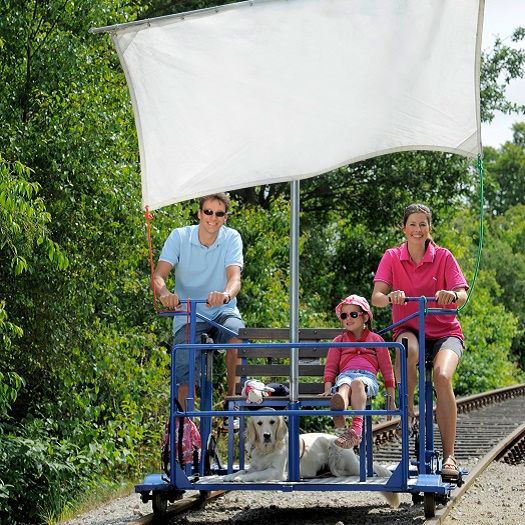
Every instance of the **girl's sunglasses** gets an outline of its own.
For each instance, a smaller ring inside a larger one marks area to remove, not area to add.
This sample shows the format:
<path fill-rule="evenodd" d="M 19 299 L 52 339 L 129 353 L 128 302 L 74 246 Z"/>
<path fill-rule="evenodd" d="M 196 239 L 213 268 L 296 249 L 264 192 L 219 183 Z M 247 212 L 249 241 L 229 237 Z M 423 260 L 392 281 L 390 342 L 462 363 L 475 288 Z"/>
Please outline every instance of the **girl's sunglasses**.
<path fill-rule="evenodd" d="M 341 320 L 345 320 L 349 317 L 353 318 L 354 319 L 358 318 L 361 315 L 363 315 L 363 312 L 359 312 L 354 311 L 347 313 L 348 312 L 343 312 L 340 314 L 340 318 Z"/>
<path fill-rule="evenodd" d="M 223 211 L 215 211 L 208 209 L 204 209 L 202 210 L 205 215 L 212 216 L 215 214 L 215 216 L 221 218 L 225 216 L 227 212 Z"/>

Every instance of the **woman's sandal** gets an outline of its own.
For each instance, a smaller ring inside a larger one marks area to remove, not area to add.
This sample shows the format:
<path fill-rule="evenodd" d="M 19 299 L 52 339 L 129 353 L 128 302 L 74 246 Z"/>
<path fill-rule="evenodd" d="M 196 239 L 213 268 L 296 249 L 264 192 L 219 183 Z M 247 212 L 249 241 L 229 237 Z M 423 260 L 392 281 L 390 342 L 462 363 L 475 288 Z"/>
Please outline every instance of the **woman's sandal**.
<path fill-rule="evenodd" d="M 359 445 L 361 441 L 361 437 L 357 434 L 355 430 L 350 428 L 343 433 L 335 440 L 335 444 L 341 448 L 346 449 L 351 449 Z"/>
<path fill-rule="evenodd" d="M 457 479 L 459 475 L 458 465 L 455 459 L 451 454 L 444 460 L 441 471 L 441 476 L 443 480 L 448 479 L 448 480 Z"/>

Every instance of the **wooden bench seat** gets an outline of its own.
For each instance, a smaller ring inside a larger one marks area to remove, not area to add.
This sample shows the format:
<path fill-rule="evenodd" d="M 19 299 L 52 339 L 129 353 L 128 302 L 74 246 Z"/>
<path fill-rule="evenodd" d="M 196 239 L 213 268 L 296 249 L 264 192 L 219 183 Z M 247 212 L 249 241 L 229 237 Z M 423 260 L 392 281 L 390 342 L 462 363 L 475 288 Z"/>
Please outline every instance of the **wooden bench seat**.
<path fill-rule="evenodd" d="M 245 401 L 241 394 L 242 386 L 247 378 L 259 380 L 266 384 L 271 383 L 278 383 L 289 387 L 290 381 L 290 349 L 269 348 L 239 348 L 239 356 L 243 362 L 237 367 L 237 374 L 241 379 L 237 387 L 236 396 L 227 396 L 226 401 L 239 402 Z M 298 349 L 299 359 L 298 371 L 299 379 L 299 401 L 316 400 L 321 404 L 328 404 L 330 397 L 321 398 L 317 396 L 324 391 L 324 363 L 329 347 L 311 347 Z M 253 342 L 289 342 L 289 328 L 242 328 L 239 334 L 239 338 Z M 299 330 L 299 342 L 330 342 L 341 333 L 341 329 L 325 328 L 308 328 Z M 267 401 L 287 401 L 288 397 L 271 396 Z"/>

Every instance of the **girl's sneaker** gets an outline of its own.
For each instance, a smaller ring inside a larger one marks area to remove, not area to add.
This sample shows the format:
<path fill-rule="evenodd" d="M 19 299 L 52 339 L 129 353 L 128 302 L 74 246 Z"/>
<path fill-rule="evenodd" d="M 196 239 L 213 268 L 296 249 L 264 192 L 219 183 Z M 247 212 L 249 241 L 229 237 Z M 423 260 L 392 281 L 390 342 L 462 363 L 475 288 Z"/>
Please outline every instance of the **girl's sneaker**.
<path fill-rule="evenodd" d="M 351 449 L 359 445 L 361 441 L 361 437 L 358 435 L 354 429 L 350 428 L 343 433 L 335 440 L 335 444 L 341 448 L 346 449 Z"/>

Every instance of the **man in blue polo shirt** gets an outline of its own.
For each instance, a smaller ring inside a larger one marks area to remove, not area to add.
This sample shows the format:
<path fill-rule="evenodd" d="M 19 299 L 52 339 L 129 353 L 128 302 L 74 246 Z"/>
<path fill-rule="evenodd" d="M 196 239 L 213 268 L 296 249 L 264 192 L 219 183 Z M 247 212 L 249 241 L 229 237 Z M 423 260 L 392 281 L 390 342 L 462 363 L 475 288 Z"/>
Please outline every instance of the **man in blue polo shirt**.
<path fill-rule="evenodd" d="M 229 197 L 224 193 L 218 193 L 201 198 L 198 214 L 199 224 L 173 230 L 164 245 L 154 273 L 154 284 L 157 295 L 162 305 L 168 308 L 178 308 L 186 298 L 207 299 L 207 304 L 199 304 L 196 310 L 207 317 L 237 333 L 244 325 L 237 307 L 236 297 L 241 287 L 241 272 L 243 265 L 242 240 L 237 230 L 225 226 L 230 205 Z M 187 352 L 178 352 L 176 358 L 176 380 L 179 385 L 179 398 L 184 407 L 188 392 L 189 365 Z M 235 371 L 238 362 L 237 349 L 229 349 L 226 356 L 228 395 L 234 395 L 237 379 Z M 216 343 L 241 343 L 240 339 L 232 338 L 204 322 L 200 321 L 197 325 L 197 336 L 205 332 L 211 336 Z M 174 316 L 173 323 L 176 344 L 186 342 L 186 316 Z M 168 289 L 165 282 L 173 267 L 175 270 L 175 287 L 173 293 Z M 196 374 L 199 369 L 196 365 Z"/>

